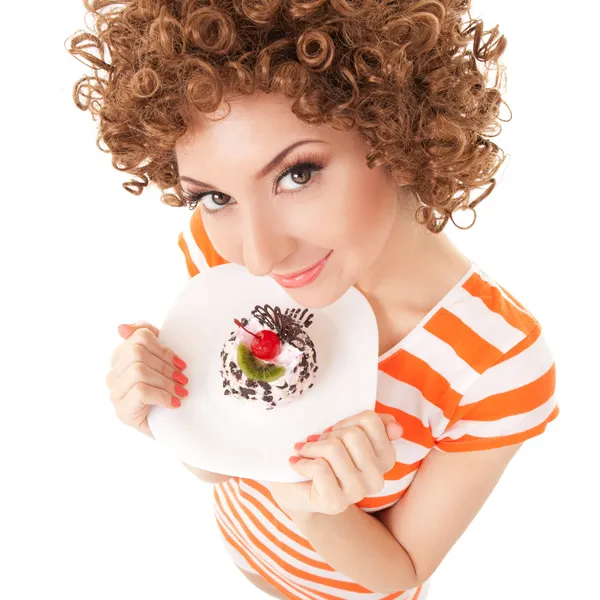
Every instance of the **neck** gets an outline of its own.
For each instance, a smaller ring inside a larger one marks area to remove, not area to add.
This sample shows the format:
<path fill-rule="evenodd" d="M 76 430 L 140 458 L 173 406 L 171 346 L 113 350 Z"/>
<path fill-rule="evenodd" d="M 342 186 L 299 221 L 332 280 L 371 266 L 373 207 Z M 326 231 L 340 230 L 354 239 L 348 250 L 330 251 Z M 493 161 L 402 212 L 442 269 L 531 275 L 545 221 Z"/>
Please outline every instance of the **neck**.
<path fill-rule="evenodd" d="M 414 195 L 404 192 L 405 188 L 401 188 L 398 206 L 390 235 L 379 257 L 355 286 L 371 301 L 383 307 L 403 307 L 410 310 L 427 311 L 452 287 L 469 268 L 470 262 L 452 243 L 444 233 L 433 234 L 423 225 L 417 223 L 414 217 L 419 204 Z"/>

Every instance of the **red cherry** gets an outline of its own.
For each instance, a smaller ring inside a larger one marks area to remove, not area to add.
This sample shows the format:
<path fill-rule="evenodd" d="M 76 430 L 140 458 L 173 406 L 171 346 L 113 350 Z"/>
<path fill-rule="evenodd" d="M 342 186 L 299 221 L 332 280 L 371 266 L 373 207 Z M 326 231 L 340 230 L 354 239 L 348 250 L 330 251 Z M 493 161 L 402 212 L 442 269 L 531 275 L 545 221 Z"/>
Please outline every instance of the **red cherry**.
<path fill-rule="evenodd" d="M 281 351 L 281 342 L 279 337 L 275 332 L 268 330 L 261 330 L 254 338 L 251 343 L 251 349 L 255 356 L 264 360 L 272 360 L 276 358 Z"/>
<path fill-rule="evenodd" d="M 254 337 L 251 343 L 251 350 L 256 357 L 265 360 L 272 360 L 278 356 L 281 351 L 281 341 L 279 337 L 275 332 L 268 330 L 262 330 L 255 334 L 244 327 L 241 322 L 234 318 L 234 323 Z"/>

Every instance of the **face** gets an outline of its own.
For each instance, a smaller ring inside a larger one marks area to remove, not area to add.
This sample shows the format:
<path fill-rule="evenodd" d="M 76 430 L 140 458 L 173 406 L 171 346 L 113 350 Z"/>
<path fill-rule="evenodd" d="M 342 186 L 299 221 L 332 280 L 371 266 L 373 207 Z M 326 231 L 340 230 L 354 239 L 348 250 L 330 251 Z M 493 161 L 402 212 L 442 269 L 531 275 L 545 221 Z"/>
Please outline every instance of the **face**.
<path fill-rule="evenodd" d="M 369 148 L 356 133 L 336 131 L 327 126 L 311 126 L 300 121 L 291 111 L 291 102 L 284 97 L 273 95 L 256 95 L 232 101 L 230 114 L 221 121 L 200 115 L 189 135 L 177 145 L 176 152 L 180 177 L 187 198 L 197 200 L 207 234 L 218 253 L 227 261 L 243 265 L 255 276 L 272 276 L 300 306 L 319 308 L 333 303 L 366 274 L 380 255 L 390 234 L 397 210 L 397 185 L 381 167 L 369 169 L 364 161 Z"/>

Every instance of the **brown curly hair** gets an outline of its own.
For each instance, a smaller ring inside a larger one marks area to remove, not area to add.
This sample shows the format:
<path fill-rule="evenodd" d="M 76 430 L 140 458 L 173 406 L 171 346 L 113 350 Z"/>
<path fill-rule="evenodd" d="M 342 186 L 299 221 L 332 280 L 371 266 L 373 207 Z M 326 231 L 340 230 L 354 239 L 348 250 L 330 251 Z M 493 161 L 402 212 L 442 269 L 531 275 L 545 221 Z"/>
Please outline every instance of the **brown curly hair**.
<path fill-rule="evenodd" d="M 292 111 L 301 121 L 344 129 L 354 128 L 368 144 L 367 165 L 385 167 L 399 183 L 410 184 L 422 203 L 415 217 L 432 232 L 441 232 L 456 209 L 472 208 L 491 193 L 496 184 L 494 177 L 506 156 L 490 138 L 502 132 L 499 115 L 504 67 L 497 63 L 506 46 L 506 38 L 498 35 L 498 26 L 485 32 L 482 21 L 471 19 L 471 0 L 137 0 L 118 2 L 110 0 L 83 0 L 94 22 L 93 32 L 78 31 L 70 37 L 68 51 L 94 71 L 74 84 L 73 99 L 77 107 L 99 118 L 98 148 L 112 154 L 112 166 L 136 177 L 122 186 L 137 196 L 152 182 L 175 193 L 163 193 L 160 200 L 172 206 L 189 206 L 180 183 L 174 150 L 176 142 L 185 135 L 198 112 L 210 112 L 237 96 L 258 92 L 281 93 L 293 100 Z M 476 200 L 470 200 L 472 190 L 489 186 Z M 493 84 L 488 75 L 496 73 Z"/>

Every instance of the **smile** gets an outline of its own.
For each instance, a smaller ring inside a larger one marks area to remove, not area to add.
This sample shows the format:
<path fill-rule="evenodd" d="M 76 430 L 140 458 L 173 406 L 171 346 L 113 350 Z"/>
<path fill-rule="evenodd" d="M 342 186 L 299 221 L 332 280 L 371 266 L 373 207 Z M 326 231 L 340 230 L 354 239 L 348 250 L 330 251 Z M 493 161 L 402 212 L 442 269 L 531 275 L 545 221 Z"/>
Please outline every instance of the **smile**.
<path fill-rule="evenodd" d="M 307 286 L 316 280 L 326 266 L 327 262 L 333 251 L 332 249 L 323 259 L 306 269 L 292 274 L 282 275 L 272 274 L 271 277 L 284 288 L 299 288 Z"/>

